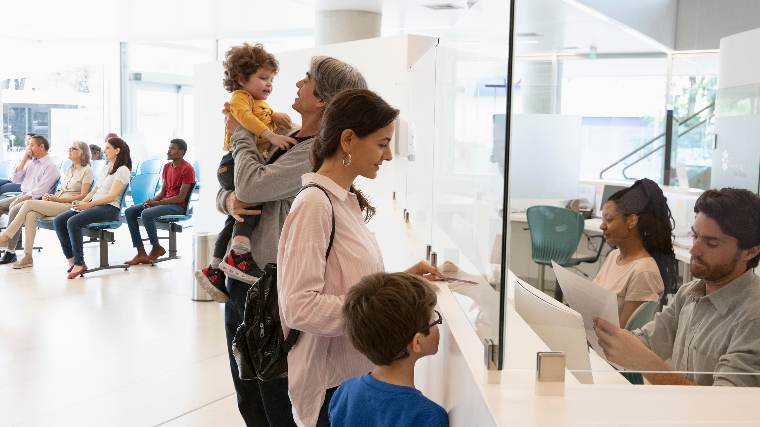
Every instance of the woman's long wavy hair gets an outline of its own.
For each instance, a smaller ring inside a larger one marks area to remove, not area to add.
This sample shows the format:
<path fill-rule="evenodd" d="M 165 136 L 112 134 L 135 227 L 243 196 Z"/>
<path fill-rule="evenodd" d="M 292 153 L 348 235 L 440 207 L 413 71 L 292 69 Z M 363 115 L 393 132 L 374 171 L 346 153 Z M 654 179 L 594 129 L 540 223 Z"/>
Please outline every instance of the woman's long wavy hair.
<path fill-rule="evenodd" d="M 391 124 L 398 116 L 399 110 L 394 108 L 372 91 L 365 89 L 348 89 L 339 93 L 328 105 L 323 115 L 319 132 L 312 148 L 311 157 L 314 172 L 318 171 L 326 159 L 343 156 L 340 143 L 342 131 L 351 129 L 358 137 L 363 138 Z M 375 209 L 362 192 L 353 185 L 348 190 L 356 195 L 361 209 L 364 213 L 365 222 L 368 222 L 375 213 Z"/>
<path fill-rule="evenodd" d="M 618 211 L 627 216 L 634 214 L 639 215 L 636 229 L 645 249 L 655 260 L 663 280 L 666 293 L 674 292 L 677 286 L 678 267 L 673 248 L 673 235 L 674 221 L 665 196 L 657 184 L 647 178 L 635 182 L 632 186 L 614 193 L 608 200 L 616 203 Z M 633 199 L 638 201 L 633 203 L 627 202 Z"/>
<path fill-rule="evenodd" d="M 119 153 L 114 161 L 114 163 L 109 172 L 109 175 L 114 174 L 118 168 L 122 166 L 126 166 L 130 171 L 132 168 L 132 163 L 129 146 L 127 144 L 124 140 L 118 137 L 116 137 L 108 140 L 106 143 L 110 145 L 116 149 L 120 149 Z"/>

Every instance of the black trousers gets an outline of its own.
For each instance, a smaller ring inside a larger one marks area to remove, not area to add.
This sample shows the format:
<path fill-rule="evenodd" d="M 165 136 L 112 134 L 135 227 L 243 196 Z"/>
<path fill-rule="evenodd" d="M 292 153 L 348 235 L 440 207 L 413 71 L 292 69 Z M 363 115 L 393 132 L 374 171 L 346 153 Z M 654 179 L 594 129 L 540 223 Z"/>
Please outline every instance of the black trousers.
<path fill-rule="evenodd" d="M 247 291 L 251 285 L 228 278 L 226 285 L 230 295 L 230 299 L 225 305 L 225 324 L 228 352 L 233 380 L 237 396 L 238 408 L 247 426 L 278 427 L 284 427 L 295 426 L 288 391 L 287 378 L 263 382 L 256 380 L 240 380 L 238 372 L 238 368 L 232 353 L 232 341 L 236 331 L 243 319 Z"/>

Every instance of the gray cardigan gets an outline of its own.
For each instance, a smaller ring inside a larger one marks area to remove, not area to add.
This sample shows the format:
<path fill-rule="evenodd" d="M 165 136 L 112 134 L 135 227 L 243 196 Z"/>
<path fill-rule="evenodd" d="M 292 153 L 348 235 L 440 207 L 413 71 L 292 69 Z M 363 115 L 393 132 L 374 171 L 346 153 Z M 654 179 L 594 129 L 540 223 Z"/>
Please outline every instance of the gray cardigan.
<path fill-rule="evenodd" d="M 282 228 L 293 201 L 301 186 L 301 175 L 311 171 L 310 152 L 315 138 L 313 137 L 295 145 L 282 155 L 272 164 L 265 163 L 255 144 L 255 136 L 241 126 L 232 135 L 233 144 L 235 193 L 238 199 L 245 203 L 262 205 L 262 212 L 260 220 L 251 237 L 252 255 L 261 268 L 267 263 L 275 263 L 277 256 L 277 248 Z M 227 214 L 225 200 L 230 191 L 220 189 L 217 195 L 217 209 L 221 212 Z"/>

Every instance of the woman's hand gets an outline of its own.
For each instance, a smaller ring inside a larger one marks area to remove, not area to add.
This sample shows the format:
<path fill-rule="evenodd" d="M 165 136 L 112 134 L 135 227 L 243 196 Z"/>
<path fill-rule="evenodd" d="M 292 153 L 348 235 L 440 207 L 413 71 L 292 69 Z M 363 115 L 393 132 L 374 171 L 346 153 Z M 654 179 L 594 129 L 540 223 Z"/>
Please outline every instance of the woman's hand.
<path fill-rule="evenodd" d="M 443 275 L 439 272 L 437 268 L 426 261 L 420 261 L 414 265 L 406 270 L 404 271 L 407 273 L 418 275 L 424 278 L 432 280 L 443 280 Z"/>
<path fill-rule="evenodd" d="M 56 196 L 52 194 L 46 194 L 42 196 L 42 200 L 46 201 L 50 201 L 55 202 L 59 201 L 59 198 Z"/>
<path fill-rule="evenodd" d="M 227 196 L 225 200 L 225 208 L 228 214 L 233 217 L 239 222 L 243 222 L 244 221 L 241 215 L 260 215 L 262 210 L 254 209 L 250 209 L 253 205 L 242 203 L 236 196 L 234 192 L 230 192 Z"/>
<path fill-rule="evenodd" d="M 80 212 L 90 208 L 94 206 L 91 202 L 85 202 L 83 201 L 75 205 L 73 205 L 73 207 L 76 211 L 80 211 Z"/>
<path fill-rule="evenodd" d="M 293 124 L 291 118 L 285 113 L 280 112 L 276 112 L 271 115 L 272 121 L 276 129 L 280 129 L 289 130 L 293 128 Z"/>

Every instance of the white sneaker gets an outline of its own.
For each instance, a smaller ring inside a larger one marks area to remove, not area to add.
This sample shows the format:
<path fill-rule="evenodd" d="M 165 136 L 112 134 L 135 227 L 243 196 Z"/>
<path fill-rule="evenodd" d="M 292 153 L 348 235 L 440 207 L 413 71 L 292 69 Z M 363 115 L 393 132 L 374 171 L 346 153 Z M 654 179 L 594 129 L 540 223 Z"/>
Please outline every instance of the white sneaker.
<path fill-rule="evenodd" d="M 14 269 L 20 269 L 33 267 L 33 258 L 30 256 L 25 256 L 11 266 Z"/>

